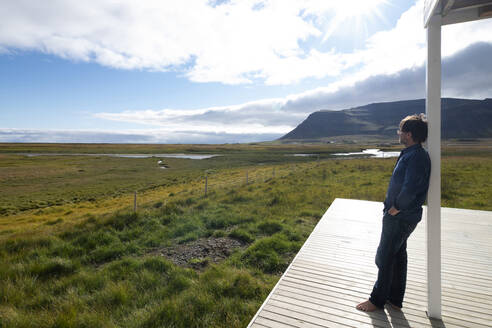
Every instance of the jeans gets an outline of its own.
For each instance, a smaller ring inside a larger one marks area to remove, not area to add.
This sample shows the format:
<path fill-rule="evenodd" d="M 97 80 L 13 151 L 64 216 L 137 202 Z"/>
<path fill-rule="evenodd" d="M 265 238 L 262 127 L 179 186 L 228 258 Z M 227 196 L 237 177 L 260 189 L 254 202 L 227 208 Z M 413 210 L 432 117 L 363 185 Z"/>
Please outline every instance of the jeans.
<path fill-rule="evenodd" d="M 417 223 L 413 223 L 399 217 L 385 213 L 383 217 L 383 224 L 380 242 L 377 250 L 375 262 L 379 270 L 377 280 L 374 286 L 369 300 L 379 308 L 383 308 L 387 300 L 401 308 L 406 287 L 407 265 L 407 239 L 416 227 Z"/>

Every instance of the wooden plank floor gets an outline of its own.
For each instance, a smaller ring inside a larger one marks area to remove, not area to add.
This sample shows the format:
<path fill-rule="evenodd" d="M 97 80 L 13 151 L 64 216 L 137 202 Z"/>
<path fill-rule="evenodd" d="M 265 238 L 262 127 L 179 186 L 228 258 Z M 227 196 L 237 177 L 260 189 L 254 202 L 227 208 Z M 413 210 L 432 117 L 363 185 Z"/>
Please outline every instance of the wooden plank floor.
<path fill-rule="evenodd" d="M 425 220 L 421 221 L 407 242 L 409 259 L 407 288 L 403 311 L 396 311 L 389 308 L 369 314 L 354 309 L 357 303 L 368 298 L 377 275 L 374 259 L 381 231 L 382 203 L 356 200 L 336 199 L 319 222 L 310 236 L 250 323 L 248 327 L 318 327 L 492 327 L 492 212 L 446 208 L 442 208 L 442 320 L 430 320 L 426 315 L 426 263 Z"/>

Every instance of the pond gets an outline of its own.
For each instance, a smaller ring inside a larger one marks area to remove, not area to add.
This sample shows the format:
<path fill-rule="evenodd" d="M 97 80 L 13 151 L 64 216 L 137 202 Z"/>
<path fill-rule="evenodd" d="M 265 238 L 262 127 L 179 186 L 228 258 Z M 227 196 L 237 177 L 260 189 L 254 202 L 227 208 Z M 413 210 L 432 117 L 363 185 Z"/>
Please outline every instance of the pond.
<path fill-rule="evenodd" d="M 397 157 L 401 154 L 400 153 L 399 151 L 382 151 L 379 149 L 366 149 L 361 152 L 338 153 L 336 153 L 332 155 L 339 156 L 361 156 L 375 158 L 382 158 Z"/>
<path fill-rule="evenodd" d="M 307 154 L 299 153 L 297 154 L 288 154 L 285 156 L 291 156 L 302 157 L 317 156 L 319 155 L 317 154 Z"/>

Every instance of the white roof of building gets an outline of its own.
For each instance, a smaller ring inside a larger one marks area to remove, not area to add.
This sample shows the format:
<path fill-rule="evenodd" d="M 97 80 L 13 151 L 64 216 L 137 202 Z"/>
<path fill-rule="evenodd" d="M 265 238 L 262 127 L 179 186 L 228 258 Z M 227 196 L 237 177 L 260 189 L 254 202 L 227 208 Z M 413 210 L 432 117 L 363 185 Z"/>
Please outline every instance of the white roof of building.
<path fill-rule="evenodd" d="M 427 27 L 430 17 L 437 15 L 441 15 L 442 17 L 441 25 L 445 25 L 470 21 L 492 17 L 492 0 L 426 0 L 424 7 L 424 26 Z"/>

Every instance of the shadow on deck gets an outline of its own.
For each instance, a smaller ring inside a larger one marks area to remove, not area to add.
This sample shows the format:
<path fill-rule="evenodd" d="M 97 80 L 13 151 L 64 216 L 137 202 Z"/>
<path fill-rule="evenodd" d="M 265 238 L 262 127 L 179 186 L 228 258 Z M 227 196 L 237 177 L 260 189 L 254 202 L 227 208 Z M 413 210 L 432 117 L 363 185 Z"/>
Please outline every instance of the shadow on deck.
<path fill-rule="evenodd" d="M 309 327 L 492 327 L 492 270 L 492 212 L 446 208 L 442 208 L 442 321 L 429 319 L 426 314 L 427 305 L 425 219 L 421 221 L 408 241 L 408 254 L 409 258 L 407 288 L 403 311 L 397 311 L 389 308 L 371 313 L 360 312 L 354 308 L 358 302 L 367 299 L 377 275 L 374 258 L 381 231 L 382 203 L 356 200 L 336 199 L 319 222 L 303 246 L 250 323 L 248 327 L 270 327 L 274 328 Z"/>

